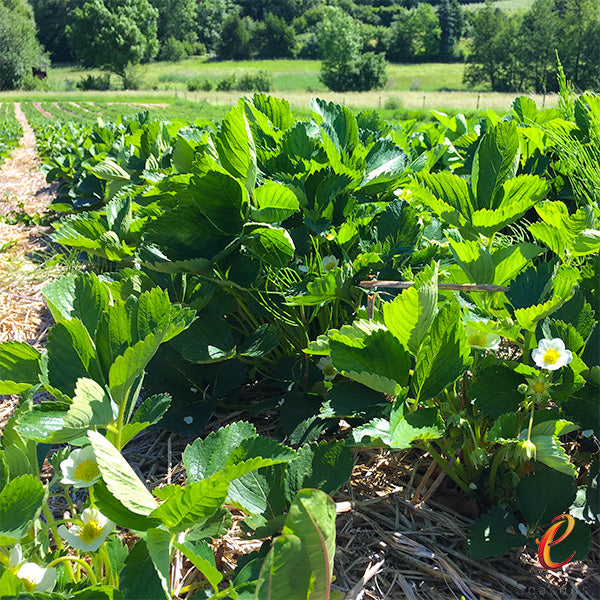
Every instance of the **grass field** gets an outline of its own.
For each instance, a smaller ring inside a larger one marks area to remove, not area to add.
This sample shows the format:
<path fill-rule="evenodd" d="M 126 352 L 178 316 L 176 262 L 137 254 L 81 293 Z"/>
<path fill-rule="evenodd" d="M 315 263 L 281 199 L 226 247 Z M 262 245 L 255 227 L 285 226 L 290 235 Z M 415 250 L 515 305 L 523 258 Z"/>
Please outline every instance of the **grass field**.
<path fill-rule="evenodd" d="M 445 110 L 450 112 L 481 111 L 491 109 L 500 112 L 510 111 L 510 106 L 515 97 L 514 93 L 500 93 L 469 91 L 386 91 L 336 93 L 332 92 L 277 92 L 273 94 L 287 99 L 293 107 L 309 108 L 311 98 L 317 96 L 358 109 L 379 109 L 383 115 L 404 110 L 411 111 Z M 238 98 L 246 94 L 239 92 L 178 92 L 179 97 L 197 102 L 205 102 L 215 105 L 231 105 L 236 103 Z M 547 108 L 557 106 L 557 95 L 550 95 L 526 94 L 535 101 L 539 108 Z"/>
<path fill-rule="evenodd" d="M 275 92 L 290 91 L 315 92 L 328 90 L 319 80 L 320 61 L 306 60 L 284 60 L 228 61 L 216 61 L 203 57 L 194 57 L 177 63 L 167 62 L 155 62 L 139 67 L 144 89 L 159 91 L 172 90 L 186 90 L 188 81 L 194 79 L 209 79 L 214 82 L 233 74 L 237 76 L 260 71 L 266 71 L 272 75 Z M 464 63 L 429 63 L 427 64 L 389 64 L 388 69 L 389 80 L 385 91 L 409 90 L 413 89 L 431 91 L 447 89 L 458 90 L 467 89 L 462 82 Z M 49 73 L 49 85 L 51 89 L 59 91 L 73 89 L 76 83 L 90 73 L 97 75 L 99 71 L 80 69 L 72 66 L 52 68 Z M 119 78 L 113 76 L 115 86 Z"/>
<path fill-rule="evenodd" d="M 209 79 L 214 84 L 225 77 L 266 71 L 271 74 L 273 81 L 272 94 L 286 98 L 297 110 L 299 117 L 304 110 L 308 112 L 311 98 L 317 96 L 343 103 L 357 109 L 372 108 L 384 111 L 387 118 L 407 116 L 407 112 L 434 109 L 450 111 L 470 111 L 492 109 L 503 112 L 508 110 L 515 95 L 491 93 L 479 88 L 470 89 L 462 82 L 465 65 L 461 63 L 388 64 L 389 81 L 385 89 L 359 93 L 331 93 L 319 80 L 320 61 L 305 60 L 214 61 L 206 57 L 194 57 L 177 63 L 157 62 L 138 67 L 144 92 L 82 92 L 74 88 L 76 83 L 89 74 L 99 75 L 100 71 L 80 69 L 72 66 L 57 67 L 50 70 L 48 80 L 49 92 L 53 98 L 75 101 L 79 98 L 101 98 L 103 102 L 135 97 L 138 101 L 179 103 L 176 113 L 187 119 L 200 108 L 184 102 L 203 103 L 201 112 L 210 114 L 209 119 L 220 118 L 224 112 L 222 106 L 235 104 L 238 98 L 248 92 L 230 91 L 189 92 L 187 84 L 191 81 Z M 41 91 L 25 95 L 20 92 L 7 97 L 32 99 L 42 102 L 48 98 Z M 555 97 L 534 97 L 540 107 L 556 105 Z M 113 85 L 119 85 L 119 78 L 113 75 Z M 504 0 L 512 2 L 526 2 L 530 0 Z"/>
<path fill-rule="evenodd" d="M 515 12 L 519 10 L 528 10 L 531 6 L 534 0 L 497 0 L 493 2 L 494 6 L 506 12 Z M 485 6 L 485 2 L 479 2 L 477 3 L 461 5 L 464 10 L 480 10 Z"/>
<path fill-rule="evenodd" d="M 463 82 L 464 63 L 392 64 L 388 66 L 389 81 L 385 89 L 366 92 L 332 93 L 319 80 L 320 61 L 303 60 L 217 61 L 202 57 L 195 57 L 177 63 L 157 62 L 140 66 L 139 71 L 144 91 L 81 92 L 75 88 L 75 83 L 89 74 L 99 75 L 101 71 L 85 70 L 70 66 L 52 68 L 49 72 L 48 91 L 0 93 L 0 99 L 45 102 L 59 101 L 76 102 L 82 98 L 88 101 L 169 103 L 168 108 L 156 109 L 157 116 L 180 117 L 192 121 L 199 117 L 217 121 L 225 115 L 226 107 L 237 103 L 238 98 L 248 92 L 230 91 L 189 92 L 187 84 L 190 80 L 209 79 L 214 83 L 228 76 L 268 71 L 274 80 L 272 94 L 285 98 L 292 104 L 298 117 L 309 116 L 311 98 L 317 96 L 345 104 L 355 109 L 379 109 L 385 118 L 393 119 L 414 117 L 427 118 L 429 109 L 437 109 L 452 112 L 467 112 L 491 109 L 501 112 L 507 112 L 515 95 L 494 93 L 476 89 L 468 90 Z M 557 103 L 555 97 L 532 96 L 540 108 L 553 106 Z M 119 78 L 113 75 L 113 85 L 118 86 Z M 525 2 L 529 0 L 505 0 Z"/>
<path fill-rule="evenodd" d="M 498 93 L 469 91 L 384 91 L 349 93 L 281 91 L 273 94 L 287 99 L 293 107 L 295 115 L 300 119 L 310 116 L 310 102 L 312 97 L 321 97 L 347 105 L 356 110 L 377 109 L 385 119 L 393 120 L 417 117 L 423 119 L 431 118 L 430 109 L 442 110 L 450 113 L 459 112 L 471 113 L 491 109 L 500 113 L 508 112 L 515 95 Z M 58 102 L 70 110 L 68 102 L 103 102 L 168 104 L 168 107 L 153 108 L 153 115 L 168 118 L 181 118 L 191 121 L 199 118 L 215 121 L 222 119 L 230 106 L 236 104 L 238 99 L 245 94 L 241 92 L 185 92 L 176 90 L 157 92 L 39 92 L 0 92 L 0 102 L 28 101 L 41 102 L 53 113 L 58 111 L 51 103 Z M 539 108 L 557 106 L 557 95 L 528 95 L 535 100 Z"/>

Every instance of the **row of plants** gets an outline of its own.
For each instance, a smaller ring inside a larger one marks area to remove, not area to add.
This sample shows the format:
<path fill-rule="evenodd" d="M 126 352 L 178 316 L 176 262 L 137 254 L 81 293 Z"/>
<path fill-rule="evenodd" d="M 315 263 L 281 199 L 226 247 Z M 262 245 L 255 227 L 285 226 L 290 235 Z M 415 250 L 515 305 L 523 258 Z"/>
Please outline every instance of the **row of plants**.
<path fill-rule="evenodd" d="M 118 105 L 105 102 L 95 102 L 92 106 L 82 101 L 73 104 L 69 101 L 62 101 L 56 102 L 46 101 L 35 104 L 50 117 L 45 117 L 32 102 L 22 102 L 21 106 L 27 117 L 29 122 L 33 124 L 35 129 L 41 129 L 49 123 L 55 121 L 62 123 L 76 123 L 82 126 L 95 123 L 100 116 L 106 120 L 116 119 L 123 114 L 133 115 L 140 109 L 123 104 Z"/>
<path fill-rule="evenodd" d="M 134 436 L 159 421 L 171 402 L 168 393 L 140 399 L 145 369 L 158 347 L 190 326 L 194 319 L 193 310 L 171 304 L 165 291 L 155 288 L 134 298 L 117 285 L 105 282 L 91 273 L 62 278 L 44 292 L 55 321 L 43 354 L 23 342 L 6 342 L 0 349 L 0 394 L 21 393 L 20 405 L 4 428 L 0 456 L 0 595 L 9 597 L 48 598 L 285 598 L 330 597 L 335 539 L 335 505 L 323 490 L 332 493 L 348 479 L 353 463 L 350 451 L 341 441 L 306 444 L 296 449 L 258 435 L 252 424 L 238 421 L 188 445 L 184 453 L 187 481 L 186 485 L 165 485 L 150 492 L 121 453 Z M 235 570 L 221 574 L 209 543 L 226 535 L 232 524 L 231 507 L 244 512 L 242 526 L 249 538 L 274 537 L 271 543 L 244 557 Z M 68 508 L 62 519 L 56 519 L 51 510 L 59 498 Z M 135 533 L 136 543 L 128 548 L 116 528 Z M 52 476 L 40 481 L 46 457 L 53 467 Z M 55 399 L 34 404 L 35 395 L 43 390 Z M 76 490 L 88 490 L 86 501 L 78 504 Z M 56 444 L 62 447 L 49 453 Z"/>
<path fill-rule="evenodd" d="M 22 128 L 15 116 L 12 104 L 4 103 L 0 105 L 0 165 L 9 157 L 12 150 L 17 146 L 22 135 Z"/>
<path fill-rule="evenodd" d="M 151 493 L 120 452 L 138 433 L 160 421 L 171 403 L 168 393 L 141 397 L 145 369 L 162 344 L 171 341 L 195 321 L 195 310 L 171 303 L 167 292 L 153 285 L 139 295 L 129 293 L 128 283 L 121 276 L 112 280 L 91 274 L 70 274 L 49 285 L 44 292 L 55 322 L 42 353 L 25 343 L 9 342 L 0 347 L 0 394 L 21 394 L 19 407 L 4 428 L 0 456 L 0 596 L 39 598 L 285 598 L 330 597 L 335 543 L 335 506 L 325 492 L 332 493 L 347 481 L 353 465 L 352 454 L 342 441 L 296 444 L 296 449 L 258 435 L 250 422 L 236 422 L 190 444 L 184 452 L 187 484 L 162 486 Z M 226 535 L 233 525 L 231 509 L 243 512 L 242 528 L 248 537 L 269 540 L 257 551 L 244 556 L 235 570 L 221 573 L 210 543 Z M 58 498 L 69 505 L 68 513 L 58 520 L 53 512 Z M 53 467 L 53 476 L 42 484 L 42 470 L 46 457 Z M 136 534 L 136 544 L 129 548 L 123 541 L 123 529 Z M 89 492 L 85 501 L 78 504 L 76 491 L 85 488 Z M 56 125 L 57 131 L 74 131 L 77 126 Z M 42 391 L 52 401 L 34 401 Z"/>
<path fill-rule="evenodd" d="M 45 295 L 56 322 L 43 354 L 22 345 L 0 346 L 0 381 L 25 397 L 13 427 L 27 444 L 89 444 L 107 490 L 99 510 L 118 525 L 140 531 L 106 507 L 120 503 L 144 518 L 162 510 L 155 499 L 136 511 L 127 505 L 101 464 L 110 444 L 110 463 L 121 464 L 120 449 L 147 426 L 159 426 L 186 435 L 199 435 L 213 411 L 248 408 L 248 388 L 256 398 L 252 411 L 278 410 L 280 440 L 311 459 L 290 458 L 303 475 L 314 473 L 319 459 L 328 465 L 323 475 L 303 477 L 300 485 L 332 492 L 343 484 L 353 467 L 348 447 L 419 448 L 429 453 L 460 492 L 476 501 L 482 514 L 468 534 L 473 557 L 500 555 L 512 548 L 531 546 L 556 515 L 568 510 L 576 519 L 575 531 L 552 553 L 584 559 L 590 547 L 590 528 L 598 520 L 598 397 L 600 374 L 597 283 L 599 274 L 600 98 L 590 93 L 574 98 L 563 79 L 560 109 L 539 111 L 529 98 L 517 98 L 505 118 L 489 112 L 477 120 L 435 113 L 436 123 L 385 123 L 375 111 L 354 114 L 343 106 L 315 99 L 312 120 L 296 120 L 286 102 L 263 94 L 241 100 L 219 125 L 153 120 L 148 113 L 95 126 L 60 123 L 35 127 L 48 178 L 63 183 L 55 209 L 70 214 L 56 222 L 54 240 L 79 252 L 93 274 L 66 277 L 46 288 Z M 267 514 L 248 504 L 254 496 L 248 487 L 227 501 L 245 510 L 249 530 L 261 538 L 289 533 L 282 518 L 294 500 L 286 479 L 268 451 L 257 443 L 253 480 L 273 480 L 260 495 L 279 508 Z M 361 280 L 413 280 L 405 291 L 381 287 L 367 295 Z M 240 598 L 235 582 L 226 577 L 211 593 Z M 42 389 L 56 399 L 33 405 L 30 395 Z M 171 560 L 179 549 L 171 537 L 160 557 Z M 149 550 L 150 561 L 160 580 L 164 567 Z M 146 528 L 178 533 L 165 521 Z M 471 292 L 470 284 L 493 286 L 493 292 Z M 181 506 L 185 492 L 173 491 L 173 505 Z M 216 472 L 201 470 L 197 483 L 209 480 Z M 155 491 L 160 501 L 171 502 L 170 492 Z M 265 551 L 279 547 L 284 542 L 266 541 Z M 347 436 L 338 429 L 341 419 L 350 425 Z M 327 480 L 328 469 L 340 479 Z"/>

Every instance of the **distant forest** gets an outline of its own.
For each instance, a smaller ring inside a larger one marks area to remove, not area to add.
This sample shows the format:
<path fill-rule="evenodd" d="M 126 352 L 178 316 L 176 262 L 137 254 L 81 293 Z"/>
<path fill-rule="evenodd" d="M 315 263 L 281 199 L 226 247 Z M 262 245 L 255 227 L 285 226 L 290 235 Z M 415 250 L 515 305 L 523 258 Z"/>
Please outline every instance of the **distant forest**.
<path fill-rule="evenodd" d="M 425 61 L 457 58 L 453 53 L 453 45 L 460 38 L 462 19 L 459 0 L 439 0 L 421 5 L 417 0 L 394 1 L 390 0 L 147 0 L 157 11 L 158 60 L 178 60 L 190 55 L 210 53 L 226 59 L 271 58 L 321 58 L 317 41 L 319 24 L 323 21 L 327 7 L 338 7 L 360 24 L 360 33 L 366 47 L 374 51 L 385 53 L 388 60 L 408 60 Z M 77 61 L 76 46 L 67 32 L 76 19 L 76 12 L 84 10 L 84 4 L 102 4 L 112 11 L 120 4 L 126 4 L 125 0 L 31 0 L 38 28 L 39 39 L 55 63 L 71 63 Z M 414 30 L 415 42 L 407 44 L 406 35 L 408 30 Z M 446 40 L 440 49 L 443 28 Z M 431 29 L 425 35 L 424 28 Z"/>
<path fill-rule="evenodd" d="M 600 0 L 534 0 L 529 9 L 507 14 L 490 2 L 482 8 L 469 9 L 459 0 L 404 1 L 380 0 L 30 0 L 0 0 L 0 69 L 8 73 L 21 48 L 27 47 L 29 59 L 21 57 L 15 72 L 25 73 L 24 64 L 32 58 L 32 37 L 39 39 L 38 57 L 42 52 L 53 64 L 76 63 L 125 76 L 128 66 L 155 60 L 178 61 L 194 55 L 210 54 L 221 60 L 244 60 L 258 58 L 299 58 L 323 60 L 322 78 L 327 85 L 359 90 L 385 85 L 385 62 L 466 62 L 465 81 L 473 86 L 482 84 L 496 91 L 551 91 L 556 89 L 557 52 L 568 78 L 580 89 L 600 89 Z M 18 85 L 19 75 L 4 78 L 12 84 L 4 83 L 0 73 L 0 89 Z M 16 18 L 22 25 L 15 29 Z"/>

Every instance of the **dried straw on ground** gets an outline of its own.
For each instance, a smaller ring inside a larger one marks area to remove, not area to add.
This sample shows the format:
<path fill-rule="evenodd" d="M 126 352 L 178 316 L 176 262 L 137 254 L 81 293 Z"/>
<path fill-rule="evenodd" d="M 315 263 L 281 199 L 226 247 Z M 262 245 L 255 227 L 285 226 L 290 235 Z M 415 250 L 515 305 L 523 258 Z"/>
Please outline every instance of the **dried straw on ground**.
<path fill-rule="evenodd" d="M 25 341 L 34 345 L 41 343 L 50 325 L 50 318 L 40 290 L 48 282 L 49 272 L 40 270 L 40 255 L 46 247 L 43 239 L 49 228 L 19 224 L 0 223 L 0 342 L 10 340 Z M 9 222 L 15 221 L 14 214 L 23 211 L 30 216 L 45 211 L 53 193 L 39 169 L 40 161 L 35 148 L 35 135 L 17 102 L 16 115 L 23 128 L 24 134 L 19 147 L 13 151 L 12 156 L 0 169 L 0 216 L 13 215 Z"/>
<path fill-rule="evenodd" d="M 37 346 L 41 346 L 52 323 L 51 317 L 40 290 L 53 278 L 60 274 L 60 268 L 42 268 L 44 253 L 47 247 L 44 239 L 48 231 L 46 227 L 28 225 L 17 221 L 16 214 L 24 212 L 30 216 L 44 212 L 55 191 L 47 183 L 39 168 L 41 161 L 36 151 L 34 133 L 17 102 L 15 106 L 17 120 L 21 123 L 24 133 L 20 144 L 0 169 L 0 341 L 22 341 Z M 17 402 L 17 396 L 0 396 L 0 426 L 4 424 L 12 412 Z M 2 222 L 2 216 L 9 222 Z"/>
<path fill-rule="evenodd" d="M 351 479 L 334 497 L 337 508 L 337 547 L 334 570 L 335 577 L 334 588 L 346 593 L 346 600 L 459 600 L 463 595 L 466 600 L 594 600 L 600 597 L 600 532 L 597 528 L 593 536 L 592 549 L 586 561 L 571 563 L 558 572 L 549 572 L 539 567 L 535 553 L 526 549 L 516 549 L 501 558 L 475 560 L 468 555 L 465 546 L 467 531 L 477 513 L 476 503 L 469 504 L 439 473 L 429 456 L 413 450 L 396 453 L 373 450 L 356 452 L 356 464 Z M 182 451 L 192 440 L 164 431 L 159 434 L 147 431 L 125 448 L 124 454 L 134 469 L 152 488 L 171 483 L 185 484 L 185 470 L 181 460 Z M 260 547 L 262 540 L 247 539 L 239 527 L 242 515 L 233 508 L 234 527 L 221 539 L 215 541 L 214 548 L 220 567 L 225 571 L 234 567 L 240 556 Z M 221 416 L 215 415 L 201 437 L 235 420 L 248 419 L 250 415 L 238 413 Z M 277 427 L 276 416 L 272 414 L 252 419 L 261 435 L 272 435 Z"/>
<path fill-rule="evenodd" d="M 33 105 L 43 117 L 51 119 L 55 118 L 54 117 L 54 115 L 53 115 L 44 109 L 42 107 L 41 102 L 32 102 Z"/>

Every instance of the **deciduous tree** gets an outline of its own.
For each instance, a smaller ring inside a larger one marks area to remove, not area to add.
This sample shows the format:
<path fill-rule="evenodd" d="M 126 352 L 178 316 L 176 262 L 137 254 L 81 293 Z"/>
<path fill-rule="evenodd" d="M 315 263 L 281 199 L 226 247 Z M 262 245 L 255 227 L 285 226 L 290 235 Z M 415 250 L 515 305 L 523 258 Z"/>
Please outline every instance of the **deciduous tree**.
<path fill-rule="evenodd" d="M 371 52 L 362 53 L 363 44 L 360 24 L 338 7 L 328 7 L 324 12 L 324 17 L 318 29 L 318 40 L 322 61 L 320 78 L 332 91 L 366 91 L 373 88 L 383 87 L 387 81 L 385 57 L 381 54 L 375 54 Z"/>
<path fill-rule="evenodd" d="M 157 27 L 157 37 L 160 43 L 164 43 L 167 39 L 172 38 L 176 40 L 183 41 L 187 40 L 192 33 L 195 33 L 196 25 L 196 0 L 150 0 L 150 4 L 156 8 L 158 12 Z"/>
<path fill-rule="evenodd" d="M 196 13 L 197 31 L 200 42 L 204 44 L 208 51 L 215 52 L 221 38 L 223 27 L 228 15 L 236 11 L 232 0 L 198 0 Z"/>
<path fill-rule="evenodd" d="M 472 86 L 482 83 L 488 83 L 493 91 L 509 91 L 520 90 L 524 81 L 522 66 L 518 58 L 521 53 L 520 40 L 517 34 L 520 26 L 518 14 L 510 16 L 498 9 L 488 0 L 485 7 L 475 13 L 472 18 L 472 29 L 473 33 L 469 47 L 470 52 L 467 58 L 467 65 L 464 76 L 464 81 Z"/>
<path fill-rule="evenodd" d="M 583 88 L 593 85 L 593 81 L 583 77 L 584 73 L 595 71 L 592 64 L 594 52 L 600 43 L 598 37 L 593 43 L 593 32 L 597 31 L 596 26 L 599 20 L 600 6 L 598 0 L 555 0 L 555 10 L 558 18 L 559 28 L 557 39 L 557 49 L 566 74 L 578 87 Z"/>
<path fill-rule="evenodd" d="M 332 63 L 341 63 L 358 57 L 362 48 L 361 32 L 359 23 L 341 9 L 337 7 L 327 7 L 323 14 L 323 18 L 318 28 L 318 41 L 321 58 Z"/>
<path fill-rule="evenodd" d="M 155 56 L 158 50 L 157 31 L 157 11 L 145 0 L 91 0 L 74 11 L 73 24 L 67 28 L 67 36 L 79 60 L 86 66 L 98 67 L 124 77 L 128 66 L 138 64 Z"/>
<path fill-rule="evenodd" d="M 31 68 L 38 65 L 42 57 L 42 52 L 36 36 L 36 28 L 31 6 L 24 0 L 0 0 L 0 90 L 15 89 L 21 86 L 27 75 L 31 76 Z"/>
<path fill-rule="evenodd" d="M 251 28 L 253 21 L 248 17 L 242 18 L 236 13 L 228 16 L 223 24 L 221 36 L 217 48 L 217 55 L 222 59 L 244 60 L 251 57 L 253 49 L 253 44 Z"/>
<path fill-rule="evenodd" d="M 456 47 L 461 35 L 463 24 L 463 17 L 461 7 L 457 0 L 442 0 L 437 7 L 437 13 L 440 29 L 439 58 L 444 61 L 454 60 L 456 57 Z"/>
<path fill-rule="evenodd" d="M 256 32 L 256 39 L 259 45 L 258 52 L 258 56 L 266 58 L 285 58 L 294 56 L 295 46 L 295 37 L 293 28 L 287 24 L 285 20 L 270 13 L 266 13 L 262 22 L 257 25 Z"/>
<path fill-rule="evenodd" d="M 520 44 L 520 51 L 523 62 L 527 65 L 527 77 L 536 92 L 543 92 L 556 89 L 557 85 L 556 78 L 556 50 L 558 39 L 558 31 L 559 25 L 556 12 L 553 10 L 554 0 L 535 0 L 530 9 L 524 16 L 519 32 Z"/>
<path fill-rule="evenodd" d="M 31 0 L 38 29 L 38 39 L 44 47 L 50 54 L 52 61 L 60 63 L 74 62 L 76 57 L 66 37 L 66 27 L 72 22 L 73 12 L 77 6 L 81 6 L 85 0 Z"/>
<path fill-rule="evenodd" d="M 425 62 L 437 58 L 440 48 L 440 39 L 441 31 L 438 17 L 431 4 L 420 3 L 416 8 L 402 11 L 391 25 L 387 55 L 388 59 L 399 62 Z"/>

